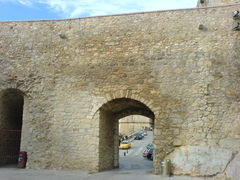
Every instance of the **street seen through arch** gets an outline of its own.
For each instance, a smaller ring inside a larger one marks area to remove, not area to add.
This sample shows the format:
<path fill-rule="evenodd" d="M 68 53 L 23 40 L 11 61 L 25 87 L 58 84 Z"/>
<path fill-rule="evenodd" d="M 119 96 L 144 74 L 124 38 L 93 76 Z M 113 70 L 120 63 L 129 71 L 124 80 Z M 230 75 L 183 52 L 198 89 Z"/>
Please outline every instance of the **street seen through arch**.
<path fill-rule="evenodd" d="M 119 170 L 122 171 L 135 170 L 152 171 L 153 163 L 152 158 L 153 160 L 153 133 L 152 128 L 150 125 L 151 120 L 149 118 L 142 116 L 137 115 L 129 116 L 120 120 L 119 123 L 120 145 L 119 148 Z M 128 132 L 128 136 L 123 136 L 127 134 Z"/>

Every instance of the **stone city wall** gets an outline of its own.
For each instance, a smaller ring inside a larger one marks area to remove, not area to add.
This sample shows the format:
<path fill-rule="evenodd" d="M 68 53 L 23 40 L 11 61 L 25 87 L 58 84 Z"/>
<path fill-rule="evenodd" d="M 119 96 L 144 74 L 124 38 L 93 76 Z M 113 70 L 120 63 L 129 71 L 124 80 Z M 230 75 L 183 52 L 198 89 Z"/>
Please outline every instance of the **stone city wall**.
<path fill-rule="evenodd" d="M 131 116 L 137 113 L 132 107 L 154 113 L 154 126 L 154 145 L 155 149 L 154 164 L 155 173 L 159 172 L 160 158 L 167 157 L 171 158 L 175 167 L 174 174 L 181 175 L 212 176 L 223 173 L 235 163 L 239 166 L 238 154 L 240 149 L 239 87 L 240 67 L 239 60 L 240 54 L 239 33 L 231 28 L 234 21 L 231 16 L 232 10 L 240 9 L 240 5 L 222 7 L 142 13 L 53 21 L 4 22 L 0 22 L 0 90 L 4 91 L 9 88 L 18 89 L 24 93 L 23 119 L 21 149 L 28 152 L 28 160 L 27 167 L 32 168 L 77 169 L 96 171 L 101 169 L 104 159 L 101 146 L 110 142 L 105 139 L 98 139 L 113 134 L 102 119 L 98 112 L 101 107 L 111 101 L 115 111 L 126 110 Z M 125 103 L 121 102 L 121 108 L 115 107 L 114 99 L 124 98 L 130 101 Z M 218 162 L 220 155 L 227 156 L 224 161 Z M 109 108 L 107 117 L 115 118 Z M 100 126 L 110 131 L 104 133 L 99 130 Z M 116 157 L 113 164 L 116 168 L 118 162 Z M 205 159 L 200 157 L 201 153 L 206 155 Z M 190 168 L 188 164 L 193 164 L 195 168 Z M 138 104 L 133 99 L 146 105 Z M 208 163 L 208 170 L 203 168 Z M 235 176 L 228 173 L 229 178 Z M 185 160 L 180 162 L 179 157 Z M 99 142 L 105 143 L 100 146 Z M 215 168 L 216 163 L 219 168 Z"/>
<path fill-rule="evenodd" d="M 239 4 L 239 0 L 198 0 L 197 7 L 212 7 L 221 6 L 230 5 Z"/>

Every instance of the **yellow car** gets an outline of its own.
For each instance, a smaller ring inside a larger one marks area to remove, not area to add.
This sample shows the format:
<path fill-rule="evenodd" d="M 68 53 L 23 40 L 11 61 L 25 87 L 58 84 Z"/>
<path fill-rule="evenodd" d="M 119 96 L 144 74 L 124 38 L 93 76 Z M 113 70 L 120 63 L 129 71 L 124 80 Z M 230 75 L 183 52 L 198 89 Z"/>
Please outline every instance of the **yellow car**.
<path fill-rule="evenodd" d="M 131 148 L 131 143 L 127 141 L 123 141 L 122 143 L 121 141 L 119 148 L 122 149 L 127 149 Z"/>

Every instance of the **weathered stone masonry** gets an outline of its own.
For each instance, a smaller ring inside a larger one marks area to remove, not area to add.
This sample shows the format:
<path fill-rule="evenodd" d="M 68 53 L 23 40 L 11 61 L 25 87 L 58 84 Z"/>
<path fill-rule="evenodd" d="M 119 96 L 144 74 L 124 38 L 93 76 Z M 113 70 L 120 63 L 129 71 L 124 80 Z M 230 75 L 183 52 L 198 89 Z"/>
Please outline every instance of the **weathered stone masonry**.
<path fill-rule="evenodd" d="M 233 178 L 239 172 L 235 168 L 239 168 L 240 134 L 239 100 L 240 56 L 239 32 L 231 29 L 234 20 L 230 17 L 233 10 L 240 9 L 240 5 L 222 7 L 169 11 L 143 13 L 52 21 L 0 22 L 0 88 L 1 94 L 10 90 L 16 89 L 22 92 L 24 99 L 22 124 L 21 149 L 28 152 L 28 160 L 27 167 L 32 168 L 76 169 L 95 171 L 118 167 L 118 151 L 116 143 L 117 126 L 119 118 L 129 115 L 139 114 L 151 118 L 154 122 L 154 140 L 155 152 L 154 167 L 155 173 L 159 173 L 159 164 L 160 158 L 170 158 L 173 162 L 175 175 L 211 176 L 225 174 L 224 176 Z M 103 151 L 111 153 L 111 157 L 105 157 Z M 1 117 L 0 122 L 4 123 L 6 119 Z M 2 102 L 0 107 L 5 106 Z"/>

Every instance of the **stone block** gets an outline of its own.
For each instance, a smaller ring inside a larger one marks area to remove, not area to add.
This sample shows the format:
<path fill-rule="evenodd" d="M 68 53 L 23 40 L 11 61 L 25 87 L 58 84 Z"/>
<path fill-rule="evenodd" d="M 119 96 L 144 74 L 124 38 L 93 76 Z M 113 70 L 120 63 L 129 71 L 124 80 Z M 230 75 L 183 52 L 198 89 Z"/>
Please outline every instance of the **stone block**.
<path fill-rule="evenodd" d="M 226 174 L 226 177 L 232 180 L 239 180 L 240 176 L 240 156 L 239 151 L 233 158 L 232 160 L 227 167 L 225 174 Z"/>
<path fill-rule="evenodd" d="M 181 146 L 182 145 L 182 141 L 179 139 L 174 139 L 173 144 L 173 146 L 178 147 L 176 146 Z"/>
<path fill-rule="evenodd" d="M 173 164 L 174 168 L 174 172 L 172 172 L 176 175 L 180 175 L 201 176 L 213 176 L 224 171 L 228 164 L 231 160 L 233 156 L 233 152 L 231 150 L 218 148 L 214 148 L 203 146 L 182 146 L 182 147 L 175 149 L 175 151 L 169 155 L 168 156 L 167 158 L 171 160 Z"/>

